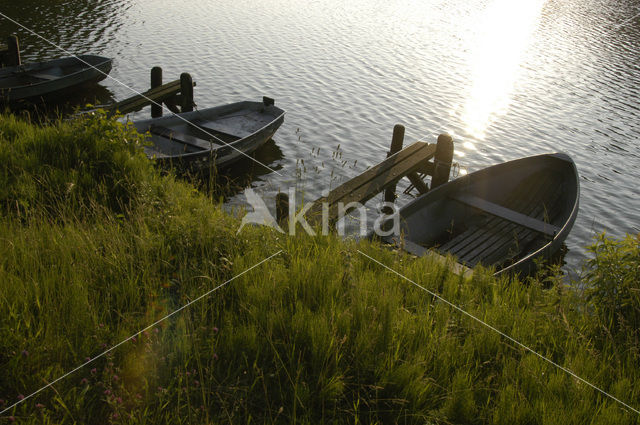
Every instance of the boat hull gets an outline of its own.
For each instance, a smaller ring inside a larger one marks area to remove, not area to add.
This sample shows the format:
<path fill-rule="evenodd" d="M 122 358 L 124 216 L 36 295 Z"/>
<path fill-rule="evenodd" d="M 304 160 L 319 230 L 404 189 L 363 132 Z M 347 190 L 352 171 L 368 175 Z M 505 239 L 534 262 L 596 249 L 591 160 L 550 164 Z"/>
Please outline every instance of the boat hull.
<path fill-rule="evenodd" d="M 49 99 L 54 96 L 76 90 L 88 84 L 93 84 L 106 78 L 112 67 L 112 59 L 93 55 L 81 55 L 83 56 L 65 58 L 44 62 L 34 63 L 0 69 L 0 100 L 6 103 L 14 103 L 24 101 L 33 101 L 41 99 Z"/>
<path fill-rule="evenodd" d="M 239 102 L 237 103 L 159 118 L 133 122 L 139 132 L 150 132 L 151 145 L 145 148 L 146 155 L 161 165 L 172 166 L 194 170 L 202 170 L 211 167 L 222 169 L 249 155 L 270 140 L 284 121 L 285 112 L 281 109 L 263 102 Z M 165 131 L 153 131 L 159 128 Z M 184 143 L 191 141 L 195 144 Z"/>

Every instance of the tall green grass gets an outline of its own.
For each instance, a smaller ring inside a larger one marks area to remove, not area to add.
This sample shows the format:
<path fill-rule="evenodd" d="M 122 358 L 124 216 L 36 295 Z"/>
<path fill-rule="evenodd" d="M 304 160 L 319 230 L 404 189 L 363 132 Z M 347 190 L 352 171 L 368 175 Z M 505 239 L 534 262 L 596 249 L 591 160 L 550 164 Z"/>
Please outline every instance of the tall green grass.
<path fill-rule="evenodd" d="M 343 241 L 335 235 L 289 237 L 266 228 L 246 227 L 238 234 L 239 220 L 223 212 L 222 206 L 170 175 L 160 175 L 138 151 L 142 140 L 123 125 L 100 116 L 43 128 L 6 116 L 0 117 L 0 205 L 0 405 L 4 408 L 183 305 L 281 250 L 273 259 L 231 281 L 217 291 L 7 412 L 0 422 L 43 423 L 410 423 L 529 424 L 638 423 L 638 415 L 366 258 L 365 253 L 636 408 L 640 407 L 640 372 L 638 368 L 638 240 L 630 237 L 623 242 L 598 241 L 579 290 L 530 279 L 526 284 L 492 277 L 489 271 L 478 269 L 468 281 L 450 273 L 446 266 L 365 242 Z"/>

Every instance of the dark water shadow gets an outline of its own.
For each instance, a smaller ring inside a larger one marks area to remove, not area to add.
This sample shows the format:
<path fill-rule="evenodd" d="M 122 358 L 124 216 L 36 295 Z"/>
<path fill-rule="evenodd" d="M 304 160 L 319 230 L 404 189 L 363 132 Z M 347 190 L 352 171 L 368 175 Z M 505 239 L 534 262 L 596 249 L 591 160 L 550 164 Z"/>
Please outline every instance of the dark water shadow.
<path fill-rule="evenodd" d="M 114 94 L 111 90 L 101 85 L 94 83 L 68 89 L 60 92 L 33 100 L 5 105 L 10 112 L 27 116 L 34 122 L 40 123 L 44 123 L 66 118 L 80 110 L 87 108 L 88 105 L 95 106 L 104 105 L 115 102 Z"/>
<path fill-rule="evenodd" d="M 281 162 L 284 158 L 284 154 L 272 138 L 251 155 L 256 161 L 246 157 L 221 170 L 212 168 L 196 172 L 183 172 L 177 174 L 195 186 L 202 192 L 207 194 L 214 199 L 221 199 L 225 201 L 241 192 L 247 187 L 257 182 L 266 181 L 265 177 L 283 168 Z"/>

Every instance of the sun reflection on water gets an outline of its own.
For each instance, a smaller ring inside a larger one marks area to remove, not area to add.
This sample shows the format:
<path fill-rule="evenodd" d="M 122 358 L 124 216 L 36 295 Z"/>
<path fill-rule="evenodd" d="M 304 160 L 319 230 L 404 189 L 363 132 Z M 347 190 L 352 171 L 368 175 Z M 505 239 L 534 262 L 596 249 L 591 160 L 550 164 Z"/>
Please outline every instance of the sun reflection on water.
<path fill-rule="evenodd" d="M 544 0 L 527 0 L 523 1 L 503 0 L 494 0 L 482 14 L 477 30 L 477 42 L 472 50 L 470 61 L 470 91 L 463 109 L 462 117 L 467 133 L 480 140 L 484 139 L 486 130 L 497 116 L 503 115 L 508 110 L 514 85 L 518 79 L 521 61 L 540 17 Z"/>

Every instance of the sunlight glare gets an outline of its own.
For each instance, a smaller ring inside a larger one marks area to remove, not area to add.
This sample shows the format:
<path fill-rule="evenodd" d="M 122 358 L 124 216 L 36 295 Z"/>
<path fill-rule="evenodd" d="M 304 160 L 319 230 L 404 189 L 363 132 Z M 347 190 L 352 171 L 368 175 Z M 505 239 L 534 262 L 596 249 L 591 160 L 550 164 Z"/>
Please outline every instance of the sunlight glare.
<path fill-rule="evenodd" d="M 512 90 L 517 79 L 523 54 L 527 48 L 540 16 L 544 0 L 527 0 L 523 1 L 505 0 L 494 0 L 483 13 L 479 26 L 479 39 L 471 54 L 471 87 L 462 115 L 468 133 L 482 140 L 488 127 L 497 116 L 502 115 L 508 110 Z"/>

